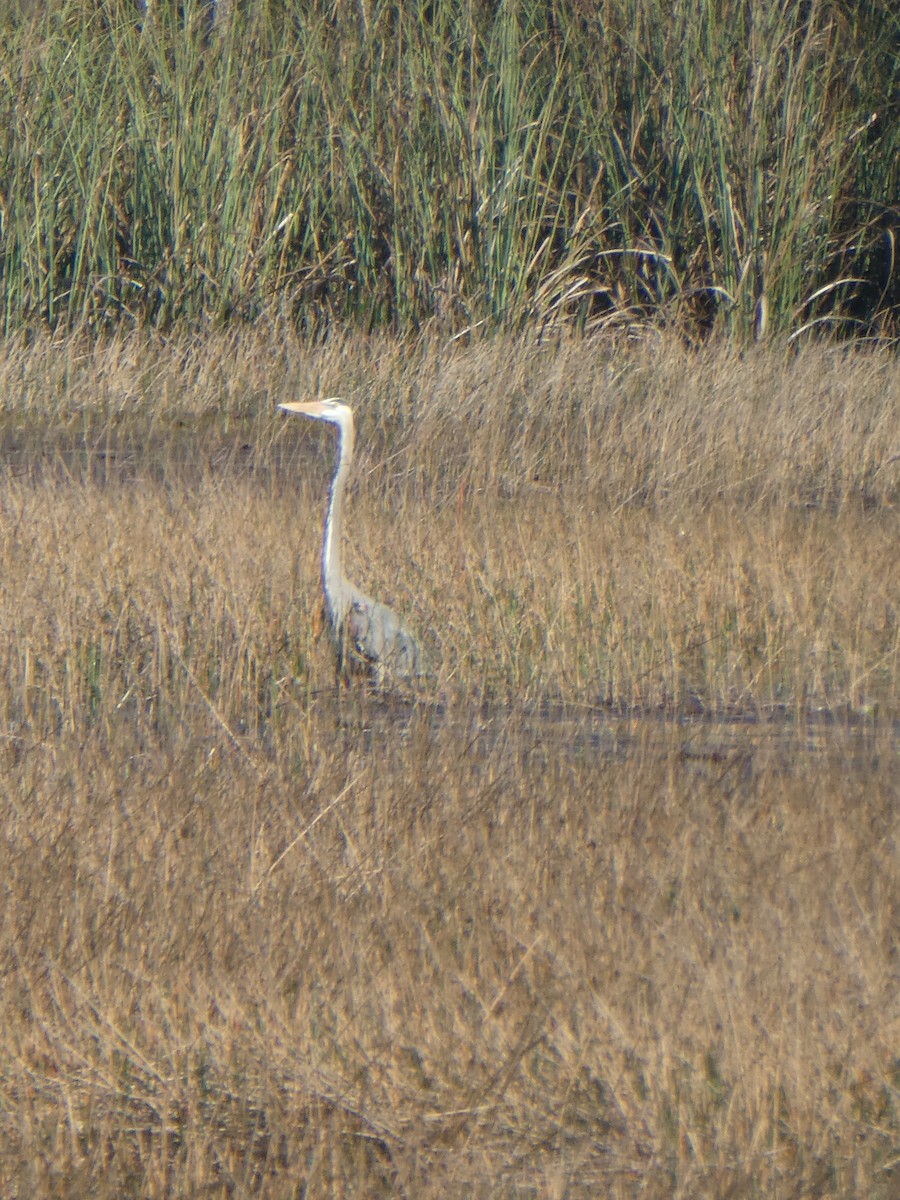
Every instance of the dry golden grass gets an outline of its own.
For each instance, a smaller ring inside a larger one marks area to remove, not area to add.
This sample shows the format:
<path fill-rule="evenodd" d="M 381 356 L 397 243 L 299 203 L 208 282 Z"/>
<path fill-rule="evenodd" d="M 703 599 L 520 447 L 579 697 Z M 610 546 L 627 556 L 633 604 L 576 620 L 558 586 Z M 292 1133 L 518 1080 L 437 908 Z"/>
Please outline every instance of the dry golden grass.
<path fill-rule="evenodd" d="M 896 1194 L 898 1135 L 898 874 L 896 753 L 885 741 L 841 738 L 811 756 L 767 739 L 709 743 L 683 731 L 527 724 L 497 716 L 486 727 L 370 712 L 357 697 L 342 712 L 294 709 L 295 729 L 272 755 L 252 741 L 238 748 L 199 715 L 163 742 L 118 730 L 6 750 L 8 807 L 3 821 L 3 1195 L 244 1195 L 876 1196 Z"/>
<path fill-rule="evenodd" d="M 783 710 L 897 716 L 899 692 L 900 370 L 889 352 L 808 351 L 796 358 L 765 350 L 744 357 L 722 348 L 693 353 L 671 344 L 493 342 L 468 347 L 347 340 L 310 347 L 275 325 L 264 333 L 151 345 L 137 336 L 90 351 L 76 340 L 7 348 L 0 366 L 0 441 L 5 467 L 3 539 L 9 607 L 10 652 L 39 665 L 40 687 L 25 694 L 63 711 L 69 725 L 85 708 L 85 689 L 117 706 L 125 694 L 178 709 L 188 661 L 224 717 L 255 725 L 271 710 L 282 679 L 319 687 L 333 679 L 326 651 L 308 644 L 325 496 L 336 451 L 328 431 L 275 413 L 279 399 L 340 391 L 358 408 L 360 460 L 349 504 L 348 568 L 367 589 L 396 604 L 418 623 L 442 665 L 443 689 L 521 704 L 555 701 L 713 713 Z M 95 665 L 84 671 L 64 658 L 88 645 Z"/>
<path fill-rule="evenodd" d="M 900 1168 L 900 798 L 898 788 L 900 369 L 888 354 L 817 350 L 795 358 L 651 345 L 489 343 L 464 347 L 345 341 L 310 347 L 279 328 L 201 342 L 8 343 L 0 356 L 0 503 L 3 802 L 0 849 L 0 1193 L 4 1196 L 331 1196 L 894 1197 Z M 275 414 L 279 399 L 339 391 L 358 407 L 361 455 L 348 515 L 354 576 L 413 617 L 441 663 L 433 694 L 415 702 L 357 691 L 336 695 L 326 646 L 312 639 L 323 501 L 334 453 L 327 431 Z M 696 720 L 704 713 L 790 718 L 728 727 Z"/>

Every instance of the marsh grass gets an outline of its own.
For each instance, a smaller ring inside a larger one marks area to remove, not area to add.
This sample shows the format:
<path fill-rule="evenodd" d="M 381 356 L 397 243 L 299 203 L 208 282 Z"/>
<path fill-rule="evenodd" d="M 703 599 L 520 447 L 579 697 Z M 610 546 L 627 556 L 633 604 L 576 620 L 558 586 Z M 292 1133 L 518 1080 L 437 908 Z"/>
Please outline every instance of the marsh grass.
<path fill-rule="evenodd" d="M 535 726 L 500 713 L 485 723 L 386 713 L 353 696 L 339 709 L 295 703 L 276 751 L 249 737 L 235 745 L 199 705 L 166 735 L 124 727 L 7 746 L 3 922 L 3 1188 L 6 1194 L 186 1195 L 455 1196 L 892 1196 L 897 1172 L 897 748 L 888 738 L 840 736 L 812 757 L 792 742 L 706 744 L 696 731 L 602 727 L 597 745 L 574 740 L 583 727 Z"/>
<path fill-rule="evenodd" d="M 676 325 L 693 337 L 725 328 L 742 340 L 812 330 L 877 336 L 896 327 L 898 196 L 897 17 L 890 7 L 793 0 L 773 7 L 737 0 L 672 10 L 657 0 L 608 0 L 603 5 L 432 3 L 231 4 L 212 36 L 202 3 L 154 3 L 148 20 L 132 0 L 46 0 L 26 19 L 5 13 L 0 56 L 0 213 L 3 241 L 0 275 L 4 330 L 45 321 L 54 327 L 205 324 L 256 316 L 281 296 L 308 330 L 351 322 L 359 328 L 450 331 L 478 327 Z"/>
<path fill-rule="evenodd" d="M 337 448 L 326 432 L 274 416 L 278 400 L 340 391 L 357 409 L 360 454 L 348 503 L 348 571 L 364 586 L 408 612 L 441 664 L 439 688 L 533 706 L 551 701 L 720 715 L 777 711 L 897 715 L 899 646 L 897 616 L 898 374 L 890 353 L 821 350 L 795 355 L 684 350 L 674 343 L 488 341 L 468 346 L 352 338 L 306 343 L 275 321 L 270 332 L 225 335 L 198 343 L 118 337 L 97 348 L 76 339 L 7 344 L 0 380 L 6 404 L 0 427 L 7 476 L 4 580 L 10 653 L 38 655 L 46 686 L 27 694 L 73 721 L 84 713 L 78 671 L 59 650 L 104 634 L 96 667 L 107 702 L 168 703 L 186 684 L 185 662 L 229 720 L 265 724 L 284 680 L 318 688 L 332 684 L 327 649 L 309 644 L 324 506 Z"/>
<path fill-rule="evenodd" d="M 900 375 L 890 354 L 817 348 L 786 355 L 652 341 L 399 342 L 384 337 L 301 340 L 273 316 L 268 327 L 206 338 L 12 339 L 0 354 L 0 681 L 3 906 L 0 912 L 0 1190 L 5 1195 L 427 1196 L 892 1197 L 897 1181 L 900 1014 L 898 1007 L 898 528 Z M 336 449 L 326 430 L 276 413 L 280 399 L 342 392 L 356 407 L 360 429 L 346 550 L 352 575 L 414 620 L 440 665 L 431 691 L 417 699 L 336 690 L 328 648 L 312 636 L 324 500 Z M 743 717 L 737 728 L 696 718 Z"/>

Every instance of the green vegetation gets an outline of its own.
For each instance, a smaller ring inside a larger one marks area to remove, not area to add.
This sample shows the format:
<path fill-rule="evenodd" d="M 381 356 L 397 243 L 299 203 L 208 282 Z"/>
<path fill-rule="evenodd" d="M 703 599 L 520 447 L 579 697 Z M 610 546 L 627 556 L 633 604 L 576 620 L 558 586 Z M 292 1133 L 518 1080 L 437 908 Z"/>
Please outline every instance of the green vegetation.
<path fill-rule="evenodd" d="M 25 18 L 8 8 L 0 56 L 0 288 L 7 331 L 24 322 L 169 325 L 254 317 L 278 304 L 307 329 L 346 320 L 361 328 L 460 330 L 568 322 L 584 327 L 663 320 L 695 335 L 715 325 L 740 337 L 812 328 L 841 333 L 892 330 L 900 301 L 895 255 L 900 175 L 898 17 L 892 6 L 739 0 L 673 6 L 654 0 L 608 0 L 601 4 L 519 2 L 232 4 L 212 36 L 197 4 L 155 3 L 150 21 L 128 0 L 49 0 Z"/>

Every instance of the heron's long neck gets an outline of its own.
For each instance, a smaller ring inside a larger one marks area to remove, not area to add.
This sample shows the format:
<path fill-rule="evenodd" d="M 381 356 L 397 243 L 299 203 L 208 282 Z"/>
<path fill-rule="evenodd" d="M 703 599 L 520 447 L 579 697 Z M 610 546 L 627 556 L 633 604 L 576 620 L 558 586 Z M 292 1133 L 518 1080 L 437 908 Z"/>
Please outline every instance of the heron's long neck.
<path fill-rule="evenodd" d="M 322 575 L 325 594 L 332 609 L 339 606 L 344 581 L 342 566 L 342 515 L 344 488 L 352 460 L 353 448 L 353 427 L 351 422 L 346 426 L 339 426 L 339 462 L 332 482 L 329 506 L 325 527 L 322 562 Z"/>

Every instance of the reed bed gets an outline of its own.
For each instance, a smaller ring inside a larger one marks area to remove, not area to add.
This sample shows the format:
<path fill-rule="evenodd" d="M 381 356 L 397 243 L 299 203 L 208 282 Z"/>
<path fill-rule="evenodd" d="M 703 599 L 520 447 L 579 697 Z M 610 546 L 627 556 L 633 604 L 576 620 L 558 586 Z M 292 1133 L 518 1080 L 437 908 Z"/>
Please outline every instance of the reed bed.
<path fill-rule="evenodd" d="M 335 707 L 294 702 L 276 750 L 247 735 L 233 740 L 199 699 L 168 734 L 122 722 L 38 742 L 6 739 L 2 864 L 4 878 L 0 1186 L 6 1196 L 356 1196 L 866 1197 L 888 1200 L 896 1193 L 898 1137 L 898 875 L 896 741 L 840 737 L 813 755 L 792 742 L 704 744 L 694 729 L 603 729 L 597 747 L 548 722 L 537 728 L 510 714 L 432 720 L 424 711 L 388 713 L 357 694 Z"/>
<path fill-rule="evenodd" d="M 898 308 L 898 18 L 891 5 L 848 5 L 839 0 L 761 5 L 742 0 L 677 7 L 654 0 L 606 0 L 603 4 L 485 3 L 228 3 L 211 27 L 208 3 L 50 0 L 4 7 L 0 45 L 0 290 L 5 331 L 44 321 L 54 327 L 206 324 L 256 317 L 280 297 L 307 330 L 349 322 L 361 329 L 439 329 L 675 325 L 696 340 L 715 327 L 742 340 L 817 332 L 877 336 L 895 332 Z"/>
<path fill-rule="evenodd" d="M 266 325 L 199 338 L 122 333 L 104 340 L 34 334 L 7 340 L 0 353 L 0 764 L 4 797 L 0 811 L 0 1191 L 4 1196 L 441 1197 L 893 1197 L 899 1176 L 898 779 L 900 372 L 887 350 L 693 351 L 665 338 L 409 341 L 353 335 L 310 341 L 273 314 Z M 348 502 L 348 569 L 369 590 L 395 603 L 418 627 L 438 667 L 420 696 L 336 688 L 328 647 L 313 635 L 325 493 L 335 458 L 329 431 L 276 412 L 282 399 L 342 392 L 359 415 L 359 457 Z"/>
<path fill-rule="evenodd" d="M 99 690 L 103 703 L 179 710 L 189 668 L 229 721 L 265 725 L 284 685 L 331 686 L 328 650 L 310 644 L 322 519 L 336 447 L 326 433 L 275 413 L 279 399 L 342 392 L 358 410 L 360 455 L 349 505 L 348 571 L 362 586 L 398 605 L 420 629 L 439 667 L 435 686 L 444 693 L 536 706 L 548 702 L 714 714 L 809 713 L 897 716 L 900 659 L 897 497 L 900 478 L 898 370 L 891 353 L 810 350 L 800 355 L 738 354 L 724 346 L 696 353 L 673 343 L 488 341 L 468 346 L 352 338 L 310 344 L 277 324 L 270 331 L 175 343 L 120 336 L 99 347 L 77 340 L 8 343 L 0 378 L 7 405 L 0 426 L 7 475 L 3 543 L 10 679 L 43 681 L 15 694 L 23 716 L 45 728 L 84 717 L 86 693 Z"/>

